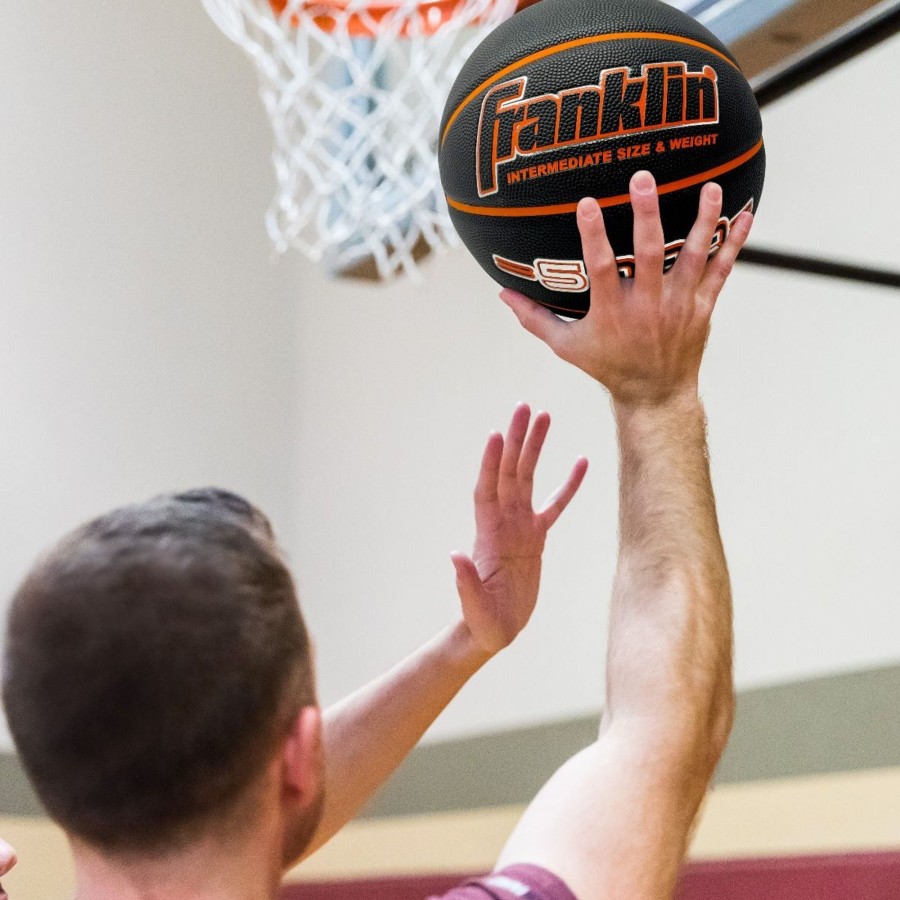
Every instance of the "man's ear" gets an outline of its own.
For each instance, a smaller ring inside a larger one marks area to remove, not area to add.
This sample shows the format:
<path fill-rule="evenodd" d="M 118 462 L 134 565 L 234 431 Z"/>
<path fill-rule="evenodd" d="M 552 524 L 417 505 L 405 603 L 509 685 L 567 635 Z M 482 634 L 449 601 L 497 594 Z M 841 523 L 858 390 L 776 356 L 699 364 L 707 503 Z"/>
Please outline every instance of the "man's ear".
<path fill-rule="evenodd" d="M 284 742 L 282 756 L 283 791 L 302 806 L 306 806 L 316 801 L 320 794 L 324 772 L 324 765 L 322 745 L 322 722 L 321 711 L 318 706 L 307 706 L 300 709 L 295 716 Z"/>

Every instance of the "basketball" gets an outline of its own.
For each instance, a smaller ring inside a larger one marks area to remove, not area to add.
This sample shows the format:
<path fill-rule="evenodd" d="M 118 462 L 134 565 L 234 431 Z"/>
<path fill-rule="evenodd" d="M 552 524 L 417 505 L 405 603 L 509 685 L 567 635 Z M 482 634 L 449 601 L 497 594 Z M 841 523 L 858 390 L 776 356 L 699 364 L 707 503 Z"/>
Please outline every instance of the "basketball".
<path fill-rule="evenodd" d="M 702 185 L 715 180 L 723 189 L 723 214 L 710 250 L 715 253 L 740 211 L 757 209 L 764 181 L 765 156 L 759 110 L 751 88 L 727 47 L 693 18 L 658 0 L 542 0 L 507 19 L 480 43 L 464 65 L 449 94 L 440 126 L 439 164 L 442 183 L 454 227 L 478 263 L 501 285 L 521 292 L 561 315 L 578 319 L 588 311 L 589 287 L 574 210 L 582 196 L 596 197 L 603 211 L 609 238 L 623 277 L 634 275 L 629 181 L 635 172 L 646 168 L 656 177 L 666 244 L 666 266 L 671 267 L 695 219 Z"/>

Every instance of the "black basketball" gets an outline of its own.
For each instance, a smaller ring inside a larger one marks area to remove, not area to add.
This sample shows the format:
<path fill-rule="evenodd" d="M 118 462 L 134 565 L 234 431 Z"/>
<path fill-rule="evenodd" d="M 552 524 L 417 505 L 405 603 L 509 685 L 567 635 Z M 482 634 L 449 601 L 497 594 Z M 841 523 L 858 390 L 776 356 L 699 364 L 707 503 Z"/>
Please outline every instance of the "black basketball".
<path fill-rule="evenodd" d="M 710 180 L 723 188 L 723 216 L 711 249 L 718 247 L 741 210 L 757 208 L 763 186 L 765 163 L 760 114 L 753 93 L 729 50 L 696 20 L 657 0 L 543 0 L 501 23 L 474 51 L 452 87 L 441 122 L 439 161 L 443 186 L 456 231 L 480 264 L 500 284 L 522 292 L 562 315 L 581 318 L 589 306 L 589 288 L 575 216 L 576 202 L 585 195 L 598 198 L 622 275 L 633 275 L 632 212 L 628 196 L 629 179 L 637 170 L 648 169 L 657 179 L 669 267 L 696 218 L 700 188 Z"/>

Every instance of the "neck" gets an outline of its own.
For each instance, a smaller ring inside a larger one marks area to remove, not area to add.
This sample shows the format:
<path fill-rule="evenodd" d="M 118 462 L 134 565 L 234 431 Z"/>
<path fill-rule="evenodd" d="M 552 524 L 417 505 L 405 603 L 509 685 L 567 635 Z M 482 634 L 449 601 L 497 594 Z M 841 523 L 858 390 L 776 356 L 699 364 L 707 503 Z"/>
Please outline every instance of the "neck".
<path fill-rule="evenodd" d="M 174 852 L 151 857 L 111 856 L 70 837 L 75 864 L 77 889 L 76 900 L 272 900 L 276 895 L 281 874 L 280 842 L 264 829 L 249 829 L 225 841 L 218 839 L 206 839 Z"/>

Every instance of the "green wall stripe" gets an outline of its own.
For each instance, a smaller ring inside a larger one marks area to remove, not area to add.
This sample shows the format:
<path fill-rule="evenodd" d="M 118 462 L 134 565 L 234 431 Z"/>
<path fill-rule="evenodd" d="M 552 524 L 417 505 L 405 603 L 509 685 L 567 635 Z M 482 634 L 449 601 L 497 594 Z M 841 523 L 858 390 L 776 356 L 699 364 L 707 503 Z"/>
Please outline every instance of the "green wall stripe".
<path fill-rule="evenodd" d="M 565 721 L 422 746 L 411 754 L 388 783 L 363 812 L 362 818 L 404 815 L 525 803 L 536 794 L 550 775 L 575 752 L 593 742 L 597 735 L 599 720 L 597 716 Z"/>
<path fill-rule="evenodd" d="M 741 692 L 731 741 L 717 773 L 717 782 L 723 784 L 900 766 L 900 664 L 881 668 L 829 676 Z M 595 739 L 600 714 L 532 727 L 425 745 L 414 751 L 363 813 L 365 819 L 527 803 L 562 762 Z M 40 816 L 40 807 L 14 754 L 0 755 L 0 815 Z"/>
<path fill-rule="evenodd" d="M 806 776 L 836 772 L 900 766 L 900 664 L 877 669 L 847 673 L 743 692 L 739 695 L 734 731 L 717 774 L 717 783 L 723 783 Z"/>
<path fill-rule="evenodd" d="M 17 757 L 13 754 L 0 754 L 0 815 L 31 816 L 39 816 L 45 814 L 32 789 Z"/>
<path fill-rule="evenodd" d="M 721 784 L 900 766 L 900 665 L 744 691 L 739 694 L 734 730 L 715 780 Z M 561 763 L 595 739 L 600 715 L 460 740 L 427 745 L 414 751 L 362 815 L 366 817 L 396 816 L 527 803 Z"/>

